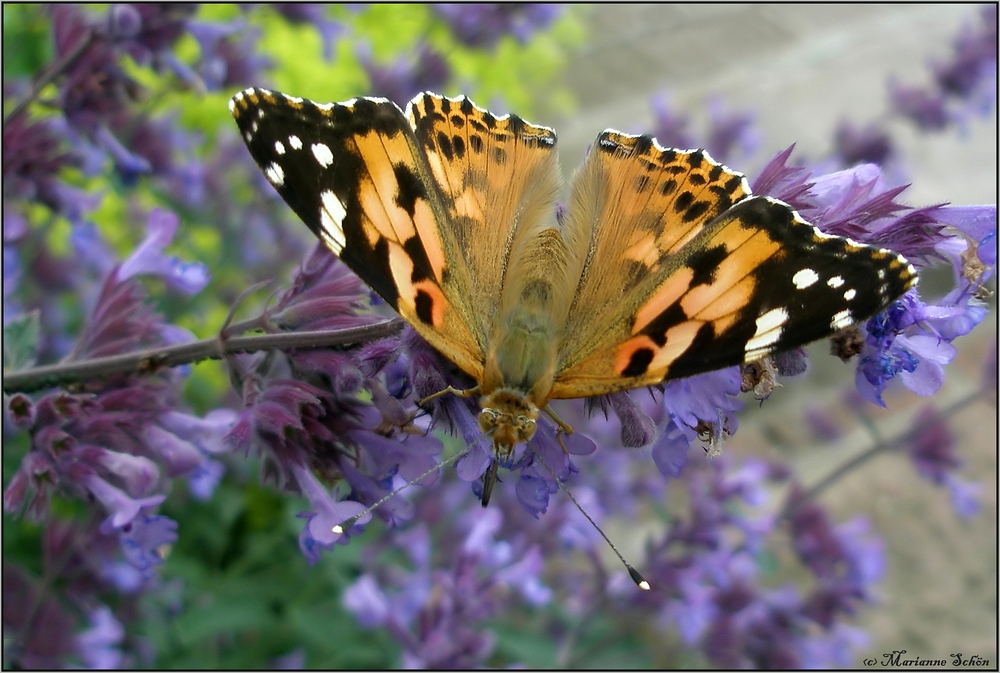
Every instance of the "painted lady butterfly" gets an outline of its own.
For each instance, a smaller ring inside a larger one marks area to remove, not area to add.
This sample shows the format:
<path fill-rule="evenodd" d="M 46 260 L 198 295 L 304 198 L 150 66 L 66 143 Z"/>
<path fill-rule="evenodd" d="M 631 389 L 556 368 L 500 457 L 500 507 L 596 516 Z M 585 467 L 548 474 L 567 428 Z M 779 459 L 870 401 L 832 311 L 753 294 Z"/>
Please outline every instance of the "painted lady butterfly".
<path fill-rule="evenodd" d="M 562 191 L 554 131 L 512 115 L 496 116 L 467 99 L 424 93 L 413 98 L 404 114 L 392 101 L 370 97 L 325 105 L 252 87 L 235 95 L 229 105 L 248 148 L 272 185 L 315 234 L 441 353 L 478 382 L 467 394 L 481 395 L 480 425 L 493 439 L 495 458 L 484 476 L 483 505 L 488 502 L 498 467 L 509 465 L 515 444 L 528 441 L 550 400 L 593 396 L 644 386 L 751 361 L 831 335 L 875 314 L 918 282 L 914 268 L 899 254 L 821 233 L 782 201 L 752 194 L 745 177 L 712 160 L 705 150 L 664 149 L 652 137 L 602 131 L 570 184 L 568 206 L 557 222 L 556 200 Z"/>

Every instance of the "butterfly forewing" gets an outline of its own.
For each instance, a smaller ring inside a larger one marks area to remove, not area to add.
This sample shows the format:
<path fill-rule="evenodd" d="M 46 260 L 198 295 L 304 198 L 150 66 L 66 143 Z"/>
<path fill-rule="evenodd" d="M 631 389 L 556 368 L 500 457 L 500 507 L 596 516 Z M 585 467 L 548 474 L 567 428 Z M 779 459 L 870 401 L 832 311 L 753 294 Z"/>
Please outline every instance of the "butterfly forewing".
<path fill-rule="evenodd" d="M 276 190 L 319 238 L 439 350 L 473 377 L 482 377 L 482 334 L 477 323 L 466 320 L 469 272 L 451 234 L 448 209 L 433 180 L 425 155 L 421 152 L 409 121 L 395 104 L 385 99 L 361 98 L 339 104 L 324 105 L 259 89 L 250 89 L 234 96 L 231 107 L 250 152 Z"/>

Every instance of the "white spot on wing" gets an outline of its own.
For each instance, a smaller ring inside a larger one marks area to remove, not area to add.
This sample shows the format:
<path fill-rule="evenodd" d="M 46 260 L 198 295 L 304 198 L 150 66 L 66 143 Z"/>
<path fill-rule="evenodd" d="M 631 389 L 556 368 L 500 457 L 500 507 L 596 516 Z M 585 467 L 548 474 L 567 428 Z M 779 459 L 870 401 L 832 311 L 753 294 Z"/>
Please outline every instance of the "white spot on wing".
<path fill-rule="evenodd" d="M 844 285 L 844 280 L 841 276 L 837 275 L 832 277 L 827 281 L 827 285 L 832 289 L 836 289 Z"/>
<path fill-rule="evenodd" d="M 757 328 L 754 336 L 745 345 L 745 359 L 750 362 L 770 353 L 773 345 L 779 340 L 782 333 L 782 327 L 788 319 L 788 312 L 783 308 L 775 308 L 758 317 L 756 324 Z"/>
<path fill-rule="evenodd" d="M 271 163 L 264 171 L 266 176 L 271 183 L 276 186 L 281 186 L 284 182 L 284 173 L 281 167 L 275 163 Z"/>
<path fill-rule="evenodd" d="M 337 196 L 331 190 L 321 192 L 321 203 L 320 218 L 322 226 L 320 234 L 325 243 L 334 253 L 339 255 L 346 245 L 346 240 L 343 228 L 343 222 L 346 212 L 343 205 Z"/>
<path fill-rule="evenodd" d="M 328 146 L 322 143 L 316 143 L 311 145 L 311 151 L 316 159 L 323 168 L 327 168 L 333 164 L 333 155 Z"/>
<path fill-rule="evenodd" d="M 843 295 L 845 300 L 850 301 L 857 295 L 856 290 L 852 288 L 853 289 L 848 289 Z"/>
<path fill-rule="evenodd" d="M 834 315 L 831 320 L 830 326 L 832 330 L 838 331 L 852 325 L 854 321 L 849 310 L 842 310 Z"/>
<path fill-rule="evenodd" d="M 278 155 L 284 155 L 286 151 L 284 145 L 279 141 L 275 141 L 274 147 L 275 151 Z"/>
<path fill-rule="evenodd" d="M 298 136 L 294 135 L 289 135 L 288 140 L 289 146 L 293 149 L 297 150 L 302 149 L 303 145 L 302 141 Z"/>
<path fill-rule="evenodd" d="M 813 269 L 805 268 L 798 272 L 793 276 L 792 281 L 796 288 L 800 290 L 805 289 L 812 285 L 819 280 L 819 277 Z"/>

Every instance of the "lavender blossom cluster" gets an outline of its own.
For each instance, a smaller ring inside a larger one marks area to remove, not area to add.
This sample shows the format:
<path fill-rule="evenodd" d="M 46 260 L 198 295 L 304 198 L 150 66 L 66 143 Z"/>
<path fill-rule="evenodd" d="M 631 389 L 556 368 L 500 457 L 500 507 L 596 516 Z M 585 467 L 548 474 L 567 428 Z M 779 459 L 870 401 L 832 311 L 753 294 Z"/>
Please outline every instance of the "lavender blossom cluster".
<path fill-rule="evenodd" d="M 499 495 L 485 511 L 470 494 L 491 457 L 471 400 L 442 396 L 425 413 L 414 401 L 467 381 L 411 330 L 345 346 L 226 354 L 231 391 L 196 412 L 185 386 L 191 367 L 160 367 L 162 353 L 196 342 L 181 311 L 167 318 L 149 295 L 196 298 L 214 281 L 207 265 L 166 252 L 188 221 L 211 222 L 233 241 L 227 259 L 252 279 L 302 259 L 289 285 L 278 290 L 259 317 L 241 325 L 268 334 L 365 329 L 385 322 L 371 307 L 372 294 L 338 259 L 319 246 L 307 252 L 284 224 L 289 219 L 226 119 L 211 139 L 182 123 L 180 114 L 147 105 L 151 78 L 166 90 L 209 95 L 267 83 L 273 62 L 258 51 L 262 33 L 248 9 L 227 23 L 200 20 L 193 5 L 132 5 L 96 10 L 65 4 L 45 9 L 54 48 L 52 61 L 33 78 L 5 78 L 3 143 L 5 379 L 8 371 L 8 335 L 27 334 L 17 367 L 30 371 L 37 363 L 87 364 L 132 351 L 149 352 L 141 367 L 55 387 L 40 379 L 35 393 L 5 389 L 4 454 L 20 458 L 4 475 L 4 517 L 22 515 L 40 527 L 41 571 L 5 559 L 3 568 L 5 663 L 25 668 L 150 666 L 158 655 L 136 628 L 146 597 L 177 593 L 164 576 L 166 552 L 186 531 L 160 510 L 186 486 L 187 497 L 205 502 L 248 456 L 258 458 L 262 482 L 305 503 L 297 536 L 302 556 L 313 564 L 350 543 L 361 545 L 362 571 L 343 593 L 343 604 L 362 626 L 390 633 L 406 667 L 475 667 L 500 664 L 495 626 L 526 606 L 539 611 L 557 604 L 582 623 L 607 610 L 656 622 L 715 667 L 839 666 L 866 634 L 844 621 L 870 599 L 884 568 L 880 541 L 863 519 L 835 524 L 783 464 L 723 455 L 711 461 L 690 459 L 693 446 L 733 441 L 746 392 L 765 398 L 771 385 L 734 368 L 559 408 L 576 432 L 559 442 L 554 425 L 543 424 L 528 447 L 520 447 Z M 825 173 L 794 163 L 792 147 L 778 153 L 750 180 L 754 192 L 781 198 L 824 231 L 898 250 L 920 268 L 944 263 L 953 269 L 953 289 L 928 302 L 913 290 L 846 338 L 840 354 L 856 363 L 855 387 L 864 402 L 884 407 L 886 392 L 898 384 L 922 397 L 936 394 L 957 351 L 952 342 L 985 319 L 983 292 L 996 268 L 996 206 L 908 206 L 880 164 L 893 154 L 891 135 L 874 125 L 861 133 L 845 123 L 836 133 L 838 171 Z M 996 9 L 993 5 L 958 37 L 950 60 L 934 64 L 934 86 L 920 91 L 892 83 L 893 112 L 927 130 L 959 125 L 996 103 Z M 687 505 L 634 562 L 658 589 L 638 593 L 623 572 L 608 572 L 602 559 L 604 540 L 557 490 L 571 479 L 575 496 L 594 520 L 637 516 L 644 502 L 661 500 L 671 484 L 683 484 Z M 441 5 L 433 11 L 459 44 L 488 51 L 507 36 L 522 43 L 549 26 L 564 10 L 545 6 Z M 751 114 L 710 110 L 708 132 L 698 137 L 687 118 L 658 98 L 654 133 L 663 145 L 706 147 L 721 162 L 752 155 L 760 145 Z M 378 65 L 362 39 L 353 49 L 374 93 L 402 102 L 422 89 L 445 87 L 453 73 L 446 51 L 427 43 L 389 65 Z M 901 442 L 921 476 L 948 489 L 960 515 L 977 511 L 977 486 L 962 479 L 946 416 Z M 357 539 L 371 516 L 339 535 L 332 528 L 435 466 L 448 441 L 449 429 L 467 451 L 453 472 L 433 473 L 373 511 L 385 532 L 375 541 Z M 781 532 L 787 533 L 795 556 L 810 578 L 810 586 L 765 587 L 757 559 Z M 328 62 L 351 27 L 315 5 L 279 5 L 283 20 L 315 27 Z M 105 217 L 122 229 L 144 222 L 145 234 L 122 261 Z M 805 352 L 796 351 L 769 362 L 771 382 L 806 371 Z M 605 446 L 650 447 L 655 470 L 630 468 L 637 459 Z M 126 208 L 113 216 L 101 208 L 105 189 L 125 194 Z M 179 43 L 189 36 L 199 48 L 194 63 L 177 57 Z M 775 484 L 787 487 L 786 501 L 769 508 L 765 492 Z M 567 630 L 552 617 L 551 641 L 564 644 Z M 70 224 L 66 242 L 51 234 L 54 220 Z M 295 651 L 273 664 L 303 665 Z M 234 305 L 239 293 L 227 285 L 220 295 Z M 204 324 L 205 335 L 233 332 Z"/>

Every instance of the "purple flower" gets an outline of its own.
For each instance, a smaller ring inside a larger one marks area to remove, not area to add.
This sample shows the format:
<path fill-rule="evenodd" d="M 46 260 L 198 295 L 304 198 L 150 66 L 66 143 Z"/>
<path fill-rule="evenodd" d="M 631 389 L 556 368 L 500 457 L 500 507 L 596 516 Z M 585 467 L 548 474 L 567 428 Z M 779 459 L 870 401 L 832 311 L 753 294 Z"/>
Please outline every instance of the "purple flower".
<path fill-rule="evenodd" d="M 201 84 L 208 92 L 248 85 L 258 81 L 262 78 L 261 71 L 272 67 L 272 60 L 259 54 L 257 43 L 260 32 L 257 28 L 248 28 L 244 20 L 229 23 L 217 23 L 198 21 L 192 21 L 189 26 L 189 32 L 200 45 L 201 56 L 197 69 Z"/>
<path fill-rule="evenodd" d="M 388 599 L 375 578 L 370 574 L 366 573 L 359 577 L 355 582 L 345 589 L 343 596 L 343 605 L 355 615 L 362 626 L 368 628 L 372 628 L 383 625 L 388 618 L 391 610 Z"/>
<path fill-rule="evenodd" d="M 866 323 L 867 336 L 863 350 L 859 358 L 856 379 L 857 388 L 867 400 L 880 406 L 885 406 L 882 395 L 889 381 L 898 375 L 902 383 L 913 392 L 924 396 L 931 395 L 939 389 L 944 379 L 943 365 L 949 363 L 955 356 L 955 348 L 948 342 L 960 334 L 964 334 L 986 315 L 964 292 L 938 305 L 928 305 L 921 302 L 915 290 L 911 290 L 886 310 Z"/>
<path fill-rule="evenodd" d="M 760 143 L 760 135 L 753 126 L 754 114 L 750 112 L 725 112 L 721 98 L 712 98 L 709 103 L 709 113 L 710 125 L 704 146 L 717 161 L 728 162 L 740 157 L 752 156 Z"/>
<path fill-rule="evenodd" d="M 85 666 L 92 669 L 113 669 L 121 667 L 123 656 L 120 647 L 125 636 L 124 628 L 107 606 L 102 605 L 95 610 L 91 611 L 89 617 L 92 627 L 76 635 L 77 652 L 83 661 Z"/>
<path fill-rule="evenodd" d="M 279 297 L 269 316 L 272 323 L 285 330 L 314 330 L 345 329 L 362 326 L 380 320 L 376 315 L 360 313 L 369 292 L 357 276 L 342 262 L 321 244 L 316 244 L 298 269 L 290 288 Z"/>
<path fill-rule="evenodd" d="M 982 508 L 982 496 L 984 488 L 982 482 L 970 482 L 960 479 L 956 474 L 946 474 L 944 480 L 944 485 L 948 488 L 951 502 L 958 515 L 963 518 L 969 518 L 979 513 Z"/>
<path fill-rule="evenodd" d="M 801 213 L 817 208 L 816 201 L 811 191 L 810 173 L 806 168 L 799 166 L 788 166 L 788 161 L 794 149 L 793 145 L 775 155 L 750 182 L 753 193 L 767 195 L 781 200 L 790 205 Z"/>
<path fill-rule="evenodd" d="M 272 6 L 291 23 L 308 23 L 313 25 L 320 34 L 323 42 L 323 57 L 328 62 L 333 60 L 333 50 L 337 41 L 346 31 L 345 26 L 338 22 L 327 18 L 329 5 L 318 3 L 282 3 Z"/>
<path fill-rule="evenodd" d="M 457 39 L 469 47 L 492 49 L 505 35 L 510 35 L 523 44 L 537 31 L 545 29 L 561 12 L 562 7 L 546 4 L 520 4 L 489 3 L 485 4 L 434 4 L 434 9 L 449 26 Z"/>
<path fill-rule="evenodd" d="M 654 118 L 654 124 L 652 130 L 652 134 L 662 146 L 684 149 L 694 148 L 697 143 L 687 129 L 690 121 L 686 116 L 676 111 L 671 107 L 667 95 L 663 93 L 654 97 L 652 103 Z"/>
<path fill-rule="evenodd" d="M 140 283 L 134 278 L 119 283 L 113 272 L 105 282 L 90 318 L 74 349 L 73 356 L 77 358 L 106 356 L 136 350 L 159 343 L 159 331 L 162 324 L 158 318 L 145 303 L 145 293 Z"/>
<path fill-rule="evenodd" d="M 56 596 L 38 580 L 32 577 L 15 563 L 4 562 L 3 566 L 2 587 L 4 598 L 3 624 L 9 640 L 5 645 L 5 664 L 12 666 L 16 665 L 26 669 L 56 669 L 65 665 L 65 658 L 78 652 L 78 642 L 74 632 L 74 619 Z"/>
<path fill-rule="evenodd" d="M 188 477 L 189 489 L 194 498 L 201 501 L 208 501 L 212 496 L 215 490 L 225 473 L 225 465 L 218 461 L 209 459 L 204 461 L 195 468 Z"/>
<path fill-rule="evenodd" d="M 954 119 L 948 110 L 944 95 L 917 87 L 902 85 L 894 79 L 890 81 L 889 90 L 893 112 L 914 121 L 921 130 L 942 130 Z"/>
<path fill-rule="evenodd" d="M 22 430 L 30 428 L 35 423 L 36 417 L 36 408 L 34 403 L 30 397 L 22 393 L 15 393 L 6 399 L 6 419 L 10 421 L 16 428 Z"/>
<path fill-rule="evenodd" d="M 147 221 L 147 236 L 125 262 L 118 268 L 118 280 L 123 281 L 139 274 L 151 274 L 160 276 L 172 287 L 187 294 L 197 294 L 209 283 L 210 275 L 206 266 L 200 263 L 181 262 L 177 258 L 164 256 L 163 251 L 173 241 L 180 220 L 174 213 L 156 208 L 150 214 Z"/>
<path fill-rule="evenodd" d="M 105 533 L 113 529 L 120 529 L 135 519 L 143 509 L 158 505 L 166 499 L 166 495 L 159 495 L 136 499 L 131 498 L 123 491 L 111 485 L 106 481 L 95 474 L 78 470 L 80 480 L 94 498 L 102 505 L 109 515 L 105 522 Z"/>
<path fill-rule="evenodd" d="M 82 223 L 85 215 L 97 206 L 100 199 L 64 182 L 60 175 L 64 167 L 83 165 L 83 157 L 70 146 L 54 121 L 47 119 L 29 121 L 27 113 L 20 113 L 3 125 L 3 162 L 2 169 L 5 191 L 29 201 L 36 201 L 65 216 L 76 225 Z M 17 221 L 5 200 L 4 206 L 5 228 L 5 251 L 8 235 L 7 226 Z"/>
<path fill-rule="evenodd" d="M 862 129 L 855 126 L 848 121 L 844 120 L 839 123 L 835 133 L 835 152 L 843 164 L 849 167 L 859 164 L 870 163 L 882 165 L 886 163 L 894 151 L 890 137 L 887 132 L 874 125 L 870 125 Z"/>
<path fill-rule="evenodd" d="M 960 35 L 954 41 L 952 58 L 948 61 L 939 61 L 934 64 L 933 69 L 936 81 L 943 91 L 959 98 L 970 98 L 977 90 L 981 81 L 993 81 L 993 101 L 996 97 L 997 29 L 997 8 L 993 5 L 987 5 L 980 8 L 980 22 L 975 25 L 964 24 Z"/>
<path fill-rule="evenodd" d="M 954 449 L 954 440 L 946 422 L 943 418 L 939 418 L 929 426 L 924 427 L 911 437 L 906 449 L 918 472 L 922 477 L 938 485 L 944 485 L 949 489 L 953 505 L 960 516 L 968 517 L 977 513 L 981 505 L 980 498 L 981 484 L 966 482 L 958 477 L 957 472 L 962 463 Z M 921 415 L 932 418 L 936 415 L 934 408 L 929 408 Z"/>
<path fill-rule="evenodd" d="M 717 423 L 722 412 L 727 427 L 732 434 L 736 428 L 736 418 L 735 413 L 743 408 L 743 403 L 736 398 L 740 394 L 741 380 L 740 370 L 738 366 L 667 382 L 664 386 L 663 407 L 675 422 L 696 429 L 700 423 Z"/>
<path fill-rule="evenodd" d="M 550 590 L 540 582 L 541 557 L 535 548 L 516 550 L 508 543 L 494 539 L 504 520 L 499 508 L 484 509 L 475 507 L 460 517 L 467 532 L 456 542 L 450 568 L 430 572 L 429 554 L 418 552 L 413 557 L 416 568 L 409 572 L 399 569 L 393 573 L 391 582 L 380 582 L 370 574 L 363 575 L 344 593 L 344 603 L 367 627 L 384 626 L 403 645 L 403 666 L 439 668 L 482 666 L 493 651 L 494 637 L 482 624 L 500 611 L 501 604 L 512 588 L 535 605 L 547 602 Z M 426 531 L 422 526 L 417 529 L 417 540 L 426 540 Z"/>
<path fill-rule="evenodd" d="M 446 85 L 451 76 L 450 68 L 444 58 L 428 45 L 422 43 L 411 57 L 403 57 L 388 65 L 377 65 L 371 55 L 371 48 L 362 42 L 357 49 L 357 57 L 369 78 L 369 95 L 384 97 L 395 102 L 402 107 L 417 94 L 424 91 L 439 91 Z"/>
<path fill-rule="evenodd" d="M 670 421 L 652 448 L 652 457 L 655 465 L 664 476 L 678 478 L 687 461 L 687 456 L 691 441 L 694 439 L 695 433 L 685 426 L 680 425 L 675 421 Z"/>
<path fill-rule="evenodd" d="M 177 522 L 165 516 L 159 515 L 142 515 L 126 525 L 119 537 L 122 547 L 123 556 L 129 564 L 139 570 L 148 580 L 155 576 L 155 568 L 164 563 L 160 548 L 173 543 L 177 540 Z"/>
<path fill-rule="evenodd" d="M 954 227 L 971 238 L 976 244 L 976 253 L 980 261 L 988 267 L 993 267 L 993 271 L 986 269 L 986 276 L 977 282 L 984 282 L 995 269 L 996 265 L 997 235 L 997 213 L 996 204 L 977 206 L 945 206 L 935 211 L 935 218 L 941 223 Z"/>
<path fill-rule="evenodd" d="M 333 527 L 346 521 L 364 511 L 364 506 L 359 503 L 351 501 L 334 501 L 328 492 L 316 479 L 310 470 L 303 468 L 293 468 L 297 484 L 310 503 L 312 511 L 300 513 L 299 517 L 307 519 L 307 523 L 301 532 L 299 542 L 301 550 L 311 564 L 319 560 L 320 548 L 331 549 L 333 544 L 342 536 L 333 532 Z M 372 517 L 368 514 L 359 520 L 360 525 L 369 522 Z"/>

